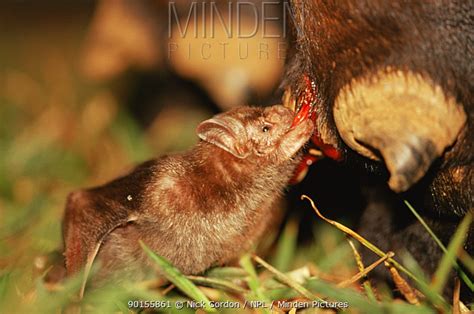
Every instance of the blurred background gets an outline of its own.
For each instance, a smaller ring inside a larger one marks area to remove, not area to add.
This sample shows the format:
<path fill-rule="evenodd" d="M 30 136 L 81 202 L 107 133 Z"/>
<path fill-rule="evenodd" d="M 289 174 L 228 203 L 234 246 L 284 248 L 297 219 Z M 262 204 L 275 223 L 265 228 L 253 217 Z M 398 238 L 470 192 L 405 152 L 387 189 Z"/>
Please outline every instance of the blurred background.
<path fill-rule="evenodd" d="M 261 26 L 262 8 L 257 1 L 237 8 L 237 4 L 180 1 L 172 2 L 158 0 L 48 1 L 8 1 L 0 3 L 0 269 L 19 267 L 30 271 L 33 256 L 59 248 L 61 236 L 61 217 L 67 193 L 81 187 L 101 184 L 129 170 L 135 163 L 172 151 L 184 150 L 197 141 L 194 130 L 199 122 L 220 111 L 239 105 L 253 104 L 264 105 L 278 102 L 281 94 L 277 89 L 283 69 L 286 40 L 283 35 L 282 5 L 274 2 L 265 8 L 265 15 L 273 18 Z"/>
<path fill-rule="evenodd" d="M 38 250 L 54 249 L 58 243 L 60 217 L 67 192 L 81 187 L 102 183 L 129 169 L 135 163 L 167 152 L 186 149 L 197 141 L 194 130 L 199 122 L 220 111 L 239 105 L 253 104 L 264 105 L 278 102 L 281 94 L 276 90 L 283 70 L 286 40 L 282 33 L 281 4 L 268 5 L 266 15 L 276 19 L 266 22 L 265 30 L 260 24 L 262 8 L 257 1 L 237 8 L 237 4 L 179 1 L 149 1 L 106 0 L 69 2 L 59 1 L 2 1 L 0 8 L 0 210 L 2 254 L 0 266 L 7 264 L 6 258 L 18 260 L 23 251 L 17 244 L 20 237 L 36 238 Z M 49 234 L 36 234 L 34 230 L 40 230 Z M 41 228 L 45 224 L 51 228 Z"/>
<path fill-rule="evenodd" d="M 221 111 L 240 105 L 268 105 L 280 102 L 282 91 L 278 88 L 283 72 L 290 34 L 287 28 L 288 7 L 280 2 L 243 1 L 235 2 L 141 0 L 61 1 L 8 0 L 0 2 L 0 296 L 13 293 L 11 287 L 13 281 L 18 293 L 28 296 L 26 287 L 31 287 L 34 270 L 43 266 L 36 256 L 58 249 L 61 244 L 61 219 L 67 194 L 76 189 L 103 183 L 125 172 L 138 162 L 169 152 L 187 149 L 197 141 L 194 130 L 199 122 Z M 350 209 L 353 216 L 362 205 L 356 180 L 346 175 L 344 168 L 329 161 L 323 161 L 310 171 L 310 178 L 290 192 L 290 202 L 301 204 L 298 196 L 309 191 L 317 196 L 321 207 L 328 205 L 333 211 Z M 339 234 L 333 240 L 325 235 L 325 244 L 306 254 L 326 256 L 326 267 L 338 268 L 338 260 L 351 253 L 347 247 L 334 251 L 342 239 Z M 314 214 L 307 210 L 308 226 L 302 228 L 312 229 Z"/>

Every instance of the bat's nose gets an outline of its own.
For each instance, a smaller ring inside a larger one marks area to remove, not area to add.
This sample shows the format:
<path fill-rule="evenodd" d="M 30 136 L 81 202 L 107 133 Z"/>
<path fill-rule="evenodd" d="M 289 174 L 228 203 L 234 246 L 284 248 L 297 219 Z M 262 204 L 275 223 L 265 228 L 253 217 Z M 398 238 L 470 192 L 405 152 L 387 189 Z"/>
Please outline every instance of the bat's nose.
<path fill-rule="evenodd" d="M 294 116 L 294 112 L 291 110 L 282 106 L 283 105 L 278 105 L 267 108 L 270 111 L 268 117 L 270 121 L 278 122 L 283 123 L 287 123 L 287 122 L 292 120 Z"/>
<path fill-rule="evenodd" d="M 277 112 L 282 115 L 290 115 L 290 116 L 294 115 L 294 112 L 291 110 L 287 108 L 282 105 L 277 105 L 273 107 L 275 107 L 276 111 Z"/>

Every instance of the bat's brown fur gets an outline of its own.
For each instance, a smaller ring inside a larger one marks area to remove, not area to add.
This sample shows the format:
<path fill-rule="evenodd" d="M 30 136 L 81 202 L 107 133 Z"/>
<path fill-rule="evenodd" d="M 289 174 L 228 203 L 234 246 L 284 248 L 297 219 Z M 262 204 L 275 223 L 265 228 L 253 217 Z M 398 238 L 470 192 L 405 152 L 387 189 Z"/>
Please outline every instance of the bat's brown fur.
<path fill-rule="evenodd" d="M 142 278 L 152 267 L 152 263 L 138 244 L 140 239 L 154 251 L 168 259 L 185 274 L 197 274 L 214 265 L 226 263 L 248 248 L 263 232 L 270 217 L 273 203 L 282 192 L 299 160 L 298 151 L 311 136 L 313 125 L 308 120 L 293 129 L 289 129 L 294 113 L 280 105 L 266 108 L 243 107 L 217 116 L 202 123 L 198 128 L 198 134 L 204 140 L 187 152 L 167 156 L 144 163 L 127 175 L 102 186 L 72 193 L 67 202 L 64 221 L 64 232 L 66 267 L 69 274 L 73 274 L 82 268 L 98 244 L 102 243 L 97 257 L 103 265 L 100 272 L 101 278 L 115 272 L 124 277 L 124 271 L 136 279 Z"/>

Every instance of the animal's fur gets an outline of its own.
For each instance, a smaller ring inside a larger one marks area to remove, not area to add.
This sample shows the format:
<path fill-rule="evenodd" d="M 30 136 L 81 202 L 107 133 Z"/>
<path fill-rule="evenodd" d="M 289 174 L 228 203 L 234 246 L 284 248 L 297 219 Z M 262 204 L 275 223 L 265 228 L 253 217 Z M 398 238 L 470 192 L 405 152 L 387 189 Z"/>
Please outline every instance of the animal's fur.
<path fill-rule="evenodd" d="M 425 177 L 405 194 L 390 196 L 398 199 L 407 197 L 440 234 L 444 242 L 448 242 L 454 227 L 466 212 L 474 209 L 474 136 L 473 132 L 474 104 L 474 2 L 458 0 L 450 1 L 396 1 L 362 0 L 324 1 L 315 0 L 305 1 L 293 0 L 292 5 L 294 20 L 294 39 L 287 63 L 287 73 L 283 86 L 294 91 L 302 89 L 302 74 L 307 74 L 315 81 L 319 95 L 318 117 L 316 127 L 321 133 L 328 134 L 344 153 L 348 162 L 360 159 L 342 140 L 334 122 L 333 107 L 339 92 L 352 81 L 359 78 L 367 79 L 381 71 L 399 71 L 418 74 L 441 88 L 446 97 L 452 97 L 463 107 L 467 119 L 453 146 L 446 149 L 443 156 L 434 162 Z M 410 215 L 405 206 L 393 206 L 388 203 L 379 206 L 381 210 L 390 206 L 395 212 L 383 214 L 387 229 L 383 229 L 376 218 L 367 219 L 377 211 L 366 214 L 363 227 L 372 231 L 366 233 L 371 239 L 383 242 L 383 248 L 390 249 L 399 246 L 406 248 L 420 261 L 427 272 L 432 274 L 441 254 L 435 243 L 429 240 L 420 242 L 422 230 L 417 229 L 418 239 L 400 221 Z M 365 159 L 366 167 L 383 175 L 384 169 Z M 471 237 L 474 232 L 472 226 L 466 248 L 470 254 L 474 254 L 474 244 Z"/>
<path fill-rule="evenodd" d="M 99 187 L 73 192 L 69 197 L 66 207 L 64 223 L 64 233 L 66 264 L 68 275 L 81 269 L 93 255 L 93 247 L 102 243 L 98 256 L 103 265 L 100 272 L 101 277 L 107 277 L 118 270 L 119 277 L 126 277 L 124 271 L 134 278 L 142 278 L 152 267 L 152 262 L 138 244 L 140 239 L 154 251 L 168 259 L 185 274 L 199 273 L 214 265 L 228 262 L 250 247 L 263 232 L 270 217 L 273 204 L 281 194 L 299 160 L 298 151 L 312 134 L 313 125 L 309 120 L 290 130 L 293 112 L 281 106 L 264 108 L 242 107 L 201 123 L 197 131 L 204 140 L 187 152 L 163 157 L 149 161 L 139 166 L 129 174 Z M 242 151 L 247 156 L 239 156 Z"/>

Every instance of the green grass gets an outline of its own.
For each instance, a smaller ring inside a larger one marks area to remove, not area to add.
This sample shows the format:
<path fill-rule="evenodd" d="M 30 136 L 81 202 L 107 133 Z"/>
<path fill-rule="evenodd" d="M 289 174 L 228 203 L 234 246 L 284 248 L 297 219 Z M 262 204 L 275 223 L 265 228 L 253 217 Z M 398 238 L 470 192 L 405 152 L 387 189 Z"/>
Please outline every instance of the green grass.
<path fill-rule="evenodd" d="M 301 246 L 297 245 L 298 222 L 289 220 L 269 256 L 264 257 L 269 263 L 257 256 L 243 255 L 239 267 L 215 268 L 200 276 L 184 276 L 164 259 L 151 252 L 147 251 L 169 282 L 152 285 L 143 282 L 108 285 L 101 288 L 88 288 L 83 300 L 77 300 L 80 283 L 77 277 L 55 286 L 46 285 L 41 278 L 45 270 L 35 270 L 36 257 L 57 249 L 61 242 L 61 217 L 65 198 L 68 192 L 82 186 L 97 184 L 111 178 L 135 162 L 160 153 L 153 150 L 147 136 L 125 112 L 117 108 L 111 108 L 111 119 L 96 130 L 87 130 L 88 123 L 79 124 L 75 119 L 88 109 L 80 106 L 69 108 L 61 107 L 34 115 L 16 105 L 14 100 L 1 97 L 0 114 L 7 123 L 2 125 L 3 131 L 0 135 L 1 158 L 0 195 L 0 238 L 0 312 L 20 312 L 53 313 L 65 309 L 82 308 L 84 312 L 103 313 L 126 313 L 139 310 L 129 306 L 138 301 L 156 301 L 163 312 L 195 312 L 192 308 L 177 309 L 174 305 L 192 300 L 203 303 L 203 310 L 212 311 L 209 301 L 238 301 L 242 311 L 253 312 L 250 301 L 262 301 L 269 307 L 256 309 L 257 312 L 270 312 L 270 306 L 279 300 L 341 301 L 349 303 L 347 311 L 363 313 L 433 313 L 441 310 L 450 312 L 452 302 L 439 296 L 458 249 L 462 244 L 469 221 L 463 223 L 446 250 L 446 257 L 440 264 L 435 283 L 431 284 L 416 267 L 416 262 L 408 259 L 407 268 L 393 258 L 392 264 L 407 272 L 420 283 L 417 288 L 426 295 L 419 305 L 412 305 L 402 300 L 394 300 L 390 293 L 384 293 L 384 289 L 375 289 L 375 295 L 360 280 L 347 288 L 339 288 L 337 284 L 354 276 L 358 271 L 352 250 L 344 236 L 347 231 L 343 228 L 322 222 L 317 225 L 314 240 L 309 245 Z M 385 254 L 371 244 L 355 238 L 381 256 Z M 192 134 L 182 140 L 191 146 L 195 138 Z M 91 99 L 104 90 L 91 91 Z M 301 203 L 310 210 L 308 203 Z M 103 148 L 105 153 L 97 154 Z"/>
<path fill-rule="evenodd" d="M 164 259 L 149 251 L 149 255 L 168 280 L 107 285 L 100 288 L 88 288 L 83 300 L 76 300 L 81 285 L 80 278 L 72 278 L 59 285 L 46 285 L 42 279 L 47 270 L 38 265 L 39 257 L 59 248 L 61 244 L 61 218 L 67 193 L 80 187 L 96 185 L 112 178 L 137 162 L 153 156 L 188 147 L 196 141 L 193 128 L 206 112 L 180 112 L 170 106 L 175 120 L 166 123 L 170 128 L 157 126 L 152 133 L 143 131 L 127 113 L 121 101 L 105 86 L 92 86 L 79 78 L 73 65 L 78 56 L 73 53 L 64 55 L 59 47 L 40 41 L 28 43 L 25 49 L 53 58 L 47 62 L 28 62 L 28 54 L 15 54 L 15 47 L 5 43 L 20 43 L 6 39 L 0 43 L 0 51 L 4 57 L 0 61 L 0 313 L 58 313 L 67 308 L 71 310 L 79 308 L 88 313 L 120 313 L 139 312 L 132 307 L 134 301 L 156 301 L 165 313 L 195 313 L 195 308 L 176 309 L 176 302 L 201 301 L 211 310 L 208 301 L 226 301 L 239 302 L 241 311 L 254 312 L 269 312 L 270 308 L 252 309 L 250 301 L 264 301 L 267 307 L 279 300 L 320 300 L 348 302 L 347 312 L 366 313 L 433 313 L 441 310 L 450 311 L 452 302 L 438 296 L 445 284 L 448 271 L 457 265 L 452 262 L 462 242 L 468 222 L 464 222 L 447 247 L 445 257 L 441 262 L 433 284 L 425 276 L 411 257 L 397 256 L 390 263 L 410 273 L 419 283 L 418 289 L 426 295 L 419 305 L 412 305 L 403 300 L 394 300 L 388 287 L 375 287 L 375 298 L 370 289 L 361 288 L 363 282 L 359 281 L 347 288 L 339 288 L 337 284 L 351 278 L 359 271 L 351 247 L 347 242 L 343 231 L 322 221 L 315 226 L 314 239 L 307 245 L 297 245 L 298 221 L 288 221 L 273 250 L 267 256 L 243 255 L 238 266 L 214 268 L 199 276 L 184 276 Z M 468 269 L 473 269 L 472 257 L 465 256 L 461 259 Z M 58 42 L 71 41 L 66 33 Z M 380 255 L 386 254 L 369 244 Z M 307 203 L 301 202 L 302 206 L 312 210 Z"/>

